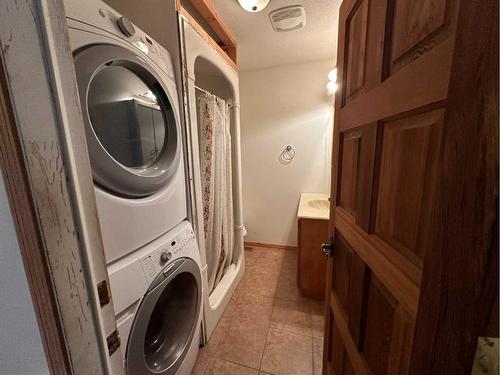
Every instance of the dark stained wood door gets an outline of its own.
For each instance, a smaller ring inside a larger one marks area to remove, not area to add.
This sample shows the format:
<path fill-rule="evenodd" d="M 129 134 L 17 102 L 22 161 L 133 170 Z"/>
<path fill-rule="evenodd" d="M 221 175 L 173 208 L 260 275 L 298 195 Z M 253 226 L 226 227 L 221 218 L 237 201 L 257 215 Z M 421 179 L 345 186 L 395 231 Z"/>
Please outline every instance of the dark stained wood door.
<path fill-rule="evenodd" d="M 337 65 L 340 87 L 335 98 L 335 120 L 333 153 L 330 232 L 335 243 L 332 255 L 328 262 L 324 359 L 323 374 L 386 374 L 403 375 L 411 372 L 416 359 L 425 349 L 424 334 L 420 333 L 419 348 L 414 347 L 417 317 L 422 304 L 432 304 L 432 292 L 426 291 L 425 298 L 419 302 L 424 264 L 429 263 L 429 251 L 440 251 L 432 248 L 433 212 L 441 206 L 438 196 L 438 182 L 443 168 L 442 155 L 445 146 L 446 120 L 450 78 L 454 59 L 459 0 L 344 0 L 340 10 L 339 45 Z M 491 200 L 480 204 L 492 204 Z"/>

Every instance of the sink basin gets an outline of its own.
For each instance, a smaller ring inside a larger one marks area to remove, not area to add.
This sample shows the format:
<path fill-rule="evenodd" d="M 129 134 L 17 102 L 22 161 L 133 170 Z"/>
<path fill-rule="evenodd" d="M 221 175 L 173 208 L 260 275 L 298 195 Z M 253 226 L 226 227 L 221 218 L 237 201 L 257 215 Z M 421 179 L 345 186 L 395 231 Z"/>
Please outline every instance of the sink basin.
<path fill-rule="evenodd" d="M 328 210 L 330 205 L 328 200 L 320 199 L 312 199 L 314 200 L 309 200 L 307 203 L 308 206 L 314 209 L 323 210 Z"/>
<path fill-rule="evenodd" d="M 330 203 L 328 199 L 330 194 L 318 193 L 301 193 L 298 210 L 297 214 L 299 219 L 310 219 L 329 220 L 329 213 Z"/>

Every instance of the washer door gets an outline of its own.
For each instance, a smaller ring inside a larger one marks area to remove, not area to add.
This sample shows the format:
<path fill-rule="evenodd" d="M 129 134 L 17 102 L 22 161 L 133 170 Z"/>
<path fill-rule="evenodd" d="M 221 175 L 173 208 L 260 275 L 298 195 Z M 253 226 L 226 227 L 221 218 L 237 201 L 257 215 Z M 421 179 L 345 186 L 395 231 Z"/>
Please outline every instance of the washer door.
<path fill-rule="evenodd" d="M 178 167 L 180 155 L 180 130 L 172 103 L 176 92 L 169 92 L 167 85 L 151 66 L 143 58 L 124 48 L 112 45 L 94 45 L 76 53 L 74 58 L 82 110 L 86 128 L 87 142 L 95 182 L 104 188 L 119 195 L 130 197 L 142 197 L 152 194 L 162 188 Z"/>
<path fill-rule="evenodd" d="M 136 314 L 127 345 L 126 366 L 129 374 L 175 374 L 187 354 L 198 324 L 201 305 L 201 271 L 195 262 L 188 258 L 181 258 L 169 265 L 155 281 L 143 300 Z"/>

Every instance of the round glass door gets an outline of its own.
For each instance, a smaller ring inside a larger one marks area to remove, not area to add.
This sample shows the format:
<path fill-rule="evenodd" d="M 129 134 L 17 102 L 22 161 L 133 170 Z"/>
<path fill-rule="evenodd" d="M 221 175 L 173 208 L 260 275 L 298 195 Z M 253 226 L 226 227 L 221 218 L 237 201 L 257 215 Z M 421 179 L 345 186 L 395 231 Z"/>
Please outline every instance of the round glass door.
<path fill-rule="evenodd" d="M 168 119 L 162 114 L 166 111 L 172 111 L 171 107 L 164 108 L 158 98 L 158 93 L 132 71 L 122 66 L 107 66 L 99 71 L 90 83 L 88 94 L 88 108 L 91 125 L 99 141 L 109 154 L 122 165 L 131 168 L 141 169 L 149 167 L 158 160 L 168 137 Z"/>
<path fill-rule="evenodd" d="M 152 283 L 136 313 L 127 344 L 126 359 L 127 373 L 136 374 L 175 375 L 188 354 L 197 331 L 201 312 L 202 295 L 201 288 L 201 268 L 190 258 L 181 258 L 176 260 L 164 269 Z"/>
<path fill-rule="evenodd" d="M 163 188 L 175 172 L 178 166 L 181 152 L 180 131 L 178 121 L 178 110 L 175 106 L 177 93 L 174 81 L 154 66 L 147 58 L 124 48 L 111 45 L 95 45 L 80 51 L 74 55 L 80 97 L 86 128 L 87 142 L 95 183 L 112 193 L 132 198 L 138 198 L 150 195 Z"/>
<path fill-rule="evenodd" d="M 195 279 L 191 273 L 181 273 L 172 279 L 162 293 L 152 313 L 147 327 L 144 344 L 144 357 L 148 368 L 155 372 L 160 372 L 172 366 L 175 361 L 179 359 L 188 345 L 193 326 L 196 325 L 198 296 L 198 287 Z"/>

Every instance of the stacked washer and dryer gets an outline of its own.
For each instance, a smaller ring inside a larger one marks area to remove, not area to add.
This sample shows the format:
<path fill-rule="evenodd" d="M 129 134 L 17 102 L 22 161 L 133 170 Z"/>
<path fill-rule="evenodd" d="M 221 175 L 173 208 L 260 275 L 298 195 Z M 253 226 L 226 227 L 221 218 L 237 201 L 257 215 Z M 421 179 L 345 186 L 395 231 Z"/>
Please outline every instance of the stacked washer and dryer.
<path fill-rule="evenodd" d="M 171 58 L 166 50 L 103 2 L 96 0 L 65 0 L 65 6 L 70 42 L 74 58 L 79 92 L 95 186 L 96 199 L 113 300 L 126 371 L 130 374 L 189 374 L 195 362 L 199 346 L 202 303 L 202 281 L 200 256 L 191 225 L 187 220 L 187 196 L 178 97 Z"/>

